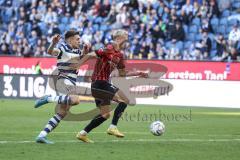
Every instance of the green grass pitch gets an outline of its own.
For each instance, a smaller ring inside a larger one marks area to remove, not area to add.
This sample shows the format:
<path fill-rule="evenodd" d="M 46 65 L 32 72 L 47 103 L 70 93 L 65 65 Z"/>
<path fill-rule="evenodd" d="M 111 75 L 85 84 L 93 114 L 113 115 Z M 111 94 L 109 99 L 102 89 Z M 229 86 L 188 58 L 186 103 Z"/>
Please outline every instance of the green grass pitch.
<path fill-rule="evenodd" d="M 79 141 L 75 138 L 76 133 L 85 126 L 88 121 L 82 122 L 70 122 L 62 121 L 58 127 L 50 134 L 48 138 L 56 143 L 52 145 L 36 144 L 34 141 L 39 132 L 54 113 L 54 105 L 50 104 L 38 109 L 33 108 L 34 101 L 28 100 L 12 100 L 0 99 L 0 160 L 73 160 L 79 160 L 83 159 L 92 160 L 96 159 L 101 160 L 177 160 L 239 160 L 240 154 L 239 150 L 240 148 L 240 109 L 201 108 L 181 107 L 154 106 L 140 105 L 128 107 L 125 113 L 119 122 L 119 129 L 125 133 L 125 138 L 120 139 L 106 134 L 106 130 L 111 121 L 109 120 L 99 127 L 94 130 L 89 136 L 96 143 L 92 144 L 86 144 Z M 166 126 L 166 131 L 164 135 L 160 136 L 153 136 L 149 131 L 149 125 L 155 119 L 154 114 L 157 118 L 161 117 Z M 82 103 L 71 110 L 76 113 L 87 111 L 94 107 L 94 103 Z"/>

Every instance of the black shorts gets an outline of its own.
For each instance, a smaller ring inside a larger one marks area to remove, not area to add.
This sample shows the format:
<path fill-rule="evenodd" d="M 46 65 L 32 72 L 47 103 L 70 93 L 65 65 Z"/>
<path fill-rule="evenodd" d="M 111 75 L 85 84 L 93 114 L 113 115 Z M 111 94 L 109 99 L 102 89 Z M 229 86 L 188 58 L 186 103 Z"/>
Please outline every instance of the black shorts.
<path fill-rule="evenodd" d="M 91 88 L 92 95 L 95 99 L 96 106 L 110 105 L 110 103 L 113 98 L 115 94 L 119 89 L 115 86 L 107 81 L 101 80 L 97 80 L 93 82 L 92 81 Z"/>

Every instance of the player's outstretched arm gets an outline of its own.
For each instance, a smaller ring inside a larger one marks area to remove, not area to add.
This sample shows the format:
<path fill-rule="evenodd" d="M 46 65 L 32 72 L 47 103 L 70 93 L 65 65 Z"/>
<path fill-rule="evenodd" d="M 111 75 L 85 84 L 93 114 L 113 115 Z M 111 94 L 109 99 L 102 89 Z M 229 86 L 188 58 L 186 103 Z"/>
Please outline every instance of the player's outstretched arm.
<path fill-rule="evenodd" d="M 140 72 L 131 72 L 127 71 L 124 69 L 118 69 L 119 75 L 121 77 L 129 77 L 136 76 L 144 78 L 148 78 L 149 77 L 148 73 Z"/>
<path fill-rule="evenodd" d="M 90 59 L 97 58 L 97 56 L 95 52 L 90 52 L 90 53 L 83 55 L 83 57 L 82 58 L 78 57 L 72 58 L 74 59 L 78 62 L 73 64 L 70 66 L 73 67 L 77 69 L 79 69 L 82 64 L 83 64 Z"/>
<path fill-rule="evenodd" d="M 60 38 L 61 38 L 59 34 L 55 35 L 54 35 L 52 39 L 52 41 L 47 50 L 47 52 L 49 55 L 56 56 L 60 53 L 60 50 L 56 48 L 55 47 L 58 42 L 59 42 Z"/>

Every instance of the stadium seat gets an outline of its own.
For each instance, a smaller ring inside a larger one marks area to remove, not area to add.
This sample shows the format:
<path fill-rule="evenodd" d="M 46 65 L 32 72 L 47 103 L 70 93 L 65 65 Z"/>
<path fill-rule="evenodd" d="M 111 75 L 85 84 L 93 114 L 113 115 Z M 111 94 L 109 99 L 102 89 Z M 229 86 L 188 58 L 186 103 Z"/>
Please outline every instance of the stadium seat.
<path fill-rule="evenodd" d="M 94 31 L 95 31 L 99 30 L 99 25 L 98 24 L 94 24 L 93 27 Z"/>
<path fill-rule="evenodd" d="M 176 44 L 177 47 L 180 51 L 183 50 L 184 46 L 182 41 L 178 41 Z"/>
<path fill-rule="evenodd" d="M 107 25 L 103 25 L 103 23 L 100 27 L 100 30 L 103 31 L 107 31 L 108 30 L 108 26 Z"/>
<path fill-rule="evenodd" d="M 233 9 L 239 9 L 240 7 L 240 2 L 236 2 L 232 4 Z"/>
<path fill-rule="evenodd" d="M 230 16 L 230 11 L 228 10 L 224 10 L 222 14 L 222 17 L 226 17 Z"/>
<path fill-rule="evenodd" d="M 61 32 L 64 32 L 65 30 L 65 24 L 59 24 L 58 26 Z"/>
<path fill-rule="evenodd" d="M 74 19 L 74 17 L 70 17 L 72 18 L 69 18 L 69 24 L 71 24 Z"/>
<path fill-rule="evenodd" d="M 216 25 L 212 25 L 213 32 L 216 33 L 217 33 L 218 27 L 220 26 Z"/>
<path fill-rule="evenodd" d="M 217 44 L 215 40 L 213 41 L 212 42 L 212 49 L 215 50 L 216 50 L 217 46 Z"/>
<path fill-rule="evenodd" d="M 238 20 L 236 19 L 230 19 L 228 22 L 229 25 L 232 26 L 238 23 Z"/>
<path fill-rule="evenodd" d="M 219 19 L 215 17 L 216 18 L 212 18 L 210 22 L 212 26 L 217 26 L 219 23 Z"/>
<path fill-rule="evenodd" d="M 195 39 L 195 33 L 191 33 L 187 34 L 187 40 L 189 41 L 193 41 L 194 43 Z"/>
<path fill-rule="evenodd" d="M 101 17 L 97 17 L 94 21 L 94 23 L 98 23 L 101 24 L 102 20 L 102 18 Z"/>
<path fill-rule="evenodd" d="M 185 41 L 184 44 L 184 49 L 189 49 L 189 48 L 193 42 L 189 41 Z"/>
<path fill-rule="evenodd" d="M 38 25 L 40 28 L 43 34 L 46 34 L 48 31 L 48 27 L 46 23 L 42 22 L 38 23 Z"/>
<path fill-rule="evenodd" d="M 217 30 L 217 33 L 225 34 L 226 33 L 226 29 L 225 26 L 219 26 Z"/>
<path fill-rule="evenodd" d="M 226 32 L 228 35 L 232 29 L 232 26 L 228 26 L 230 27 L 227 27 Z"/>
<path fill-rule="evenodd" d="M 183 25 L 183 28 L 186 34 L 188 33 L 188 26 L 187 25 Z"/>
<path fill-rule="evenodd" d="M 192 20 L 192 24 L 195 25 L 200 26 L 201 24 L 201 22 L 200 18 L 195 18 Z"/>
<path fill-rule="evenodd" d="M 198 26 L 196 25 L 192 25 L 191 27 L 190 25 L 189 32 L 192 33 L 198 33 Z"/>
<path fill-rule="evenodd" d="M 228 25 L 228 21 L 227 18 L 221 18 L 219 24 L 222 25 L 227 26 Z"/>
<path fill-rule="evenodd" d="M 68 17 L 62 17 L 61 19 L 61 23 L 65 24 L 66 26 L 69 22 L 69 21 Z"/>
<path fill-rule="evenodd" d="M 167 49 L 171 48 L 172 43 L 170 42 L 172 41 L 169 41 L 165 43 L 165 45 Z"/>
<path fill-rule="evenodd" d="M 212 58 L 216 56 L 217 54 L 217 50 L 211 50 L 210 54 L 210 58 Z"/>
<path fill-rule="evenodd" d="M 231 16 L 232 15 L 235 15 L 239 13 L 236 11 L 232 11 L 234 10 L 230 11 Z"/>
<path fill-rule="evenodd" d="M 202 39 L 202 35 L 201 34 L 197 34 L 196 36 L 196 40 L 199 41 Z"/>
<path fill-rule="evenodd" d="M 138 16 L 138 10 L 133 10 L 132 13 L 133 16 Z"/>

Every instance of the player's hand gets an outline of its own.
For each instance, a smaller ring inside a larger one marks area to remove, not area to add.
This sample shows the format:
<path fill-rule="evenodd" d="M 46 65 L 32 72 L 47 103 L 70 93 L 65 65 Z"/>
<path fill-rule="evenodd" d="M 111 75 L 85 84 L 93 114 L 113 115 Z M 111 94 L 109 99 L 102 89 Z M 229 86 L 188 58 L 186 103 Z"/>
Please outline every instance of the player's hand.
<path fill-rule="evenodd" d="M 86 44 L 86 42 L 83 46 L 83 53 L 85 54 L 89 53 L 91 48 L 91 44 Z"/>
<path fill-rule="evenodd" d="M 140 72 L 139 73 L 139 77 L 144 78 L 148 78 L 149 76 L 149 74 L 148 73 Z"/>
<path fill-rule="evenodd" d="M 55 44 L 56 44 L 60 41 L 61 37 L 59 34 L 57 34 L 53 36 L 52 39 L 52 43 Z"/>

